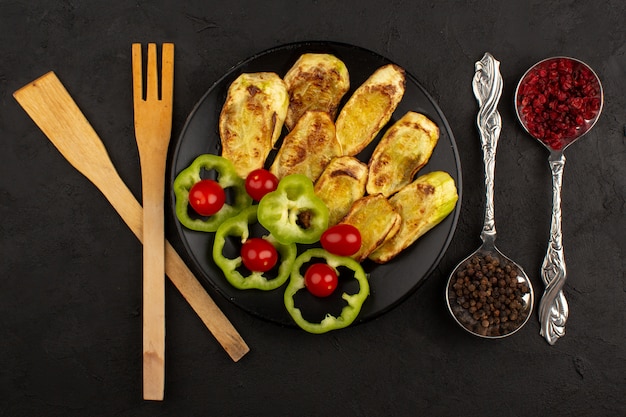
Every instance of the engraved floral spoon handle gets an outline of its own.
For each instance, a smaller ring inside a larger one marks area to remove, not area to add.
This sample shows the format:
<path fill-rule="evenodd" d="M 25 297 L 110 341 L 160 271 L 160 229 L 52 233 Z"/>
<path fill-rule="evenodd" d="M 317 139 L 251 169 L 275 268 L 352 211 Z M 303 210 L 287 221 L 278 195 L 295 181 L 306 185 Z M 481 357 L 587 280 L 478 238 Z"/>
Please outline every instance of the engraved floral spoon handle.
<path fill-rule="evenodd" d="M 485 244 L 494 245 L 496 235 L 494 205 L 494 187 L 496 150 L 501 129 L 501 117 L 496 108 L 502 92 L 503 82 L 499 69 L 500 62 L 487 52 L 482 59 L 475 64 L 475 74 L 472 85 L 474 94 L 480 107 L 477 117 L 477 126 L 480 133 L 485 172 L 485 190 L 486 194 L 484 226 L 481 235 L 481 239 Z"/>
<path fill-rule="evenodd" d="M 552 181 L 553 195 L 550 237 L 547 252 L 542 265 L 541 276 L 543 281 L 546 286 L 539 307 L 539 316 L 541 327 L 540 334 L 552 345 L 560 338 L 565 335 L 565 326 L 569 313 L 568 305 L 562 290 L 566 280 L 566 270 L 562 245 L 561 212 L 561 198 L 562 178 L 565 161 L 565 157 L 562 151 L 551 151 L 549 161 L 552 173 Z"/>

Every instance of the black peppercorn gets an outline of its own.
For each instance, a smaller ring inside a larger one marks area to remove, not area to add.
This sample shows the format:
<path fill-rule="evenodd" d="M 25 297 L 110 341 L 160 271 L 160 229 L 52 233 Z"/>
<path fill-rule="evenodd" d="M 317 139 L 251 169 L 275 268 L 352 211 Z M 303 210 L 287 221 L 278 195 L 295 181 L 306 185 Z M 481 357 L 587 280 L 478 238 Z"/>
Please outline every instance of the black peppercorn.
<path fill-rule="evenodd" d="M 502 336 L 514 331 L 524 322 L 531 312 L 525 300 L 530 292 L 529 286 L 518 279 L 521 273 L 516 266 L 505 259 L 500 259 L 497 254 L 487 253 L 474 255 L 463 263 L 456 275 L 457 279 L 453 279 L 448 290 L 450 307 L 457 320 L 470 331 L 481 335 L 493 337 Z"/>

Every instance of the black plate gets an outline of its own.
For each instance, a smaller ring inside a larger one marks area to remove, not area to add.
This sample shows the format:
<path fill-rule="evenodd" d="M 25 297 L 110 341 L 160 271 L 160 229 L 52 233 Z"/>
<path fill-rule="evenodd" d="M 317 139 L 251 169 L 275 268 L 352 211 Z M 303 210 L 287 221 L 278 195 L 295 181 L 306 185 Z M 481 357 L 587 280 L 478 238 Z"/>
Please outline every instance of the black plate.
<path fill-rule="evenodd" d="M 424 113 L 440 127 L 440 139 L 428 164 L 421 170 L 420 175 L 435 170 L 445 170 L 455 179 L 459 192 L 459 202 L 453 212 L 441 223 L 392 261 L 384 265 L 364 264 L 366 271 L 370 273 L 371 292 L 356 322 L 362 322 L 380 315 L 395 306 L 413 292 L 430 274 L 438 264 L 452 239 L 460 211 L 461 193 L 461 168 L 456 146 L 451 130 L 441 110 L 415 78 L 407 73 L 406 92 L 390 121 L 389 126 L 410 110 Z M 236 77 L 245 72 L 272 71 L 283 77 L 301 54 L 308 52 L 330 53 L 343 60 L 349 70 L 351 87 L 344 100 L 378 68 L 392 61 L 372 52 L 352 45 L 329 42 L 305 42 L 285 45 L 258 54 L 238 64 L 213 85 L 193 109 L 175 146 L 170 168 L 170 192 L 172 208 L 174 204 L 172 185 L 175 176 L 201 154 L 208 153 L 219 154 L 220 148 L 218 129 L 219 116 L 229 86 Z M 197 275 L 209 283 L 228 299 L 246 311 L 264 319 L 284 325 L 294 325 L 285 309 L 282 298 L 284 286 L 274 291 L 264 292 L 255 290 L 241 291 L 229 285 L 222 272 L 212 261 L 211 253 L 213 234 L 197 232 L 186 229 L 176 222 L 178 232 Z M 304 314 L 308 308 L 315 310 L 324 309 L 324 301 L 304 299 L 302 308 Z M 358 157 L 366 163 L 386 126 L 377 138 Z"/>

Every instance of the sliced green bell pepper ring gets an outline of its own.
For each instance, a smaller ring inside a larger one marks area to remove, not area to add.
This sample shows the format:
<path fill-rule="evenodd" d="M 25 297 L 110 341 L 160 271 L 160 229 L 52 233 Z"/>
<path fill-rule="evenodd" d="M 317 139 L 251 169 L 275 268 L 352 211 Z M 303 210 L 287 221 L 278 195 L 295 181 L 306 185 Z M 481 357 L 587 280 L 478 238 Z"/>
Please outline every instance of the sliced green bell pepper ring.
<path fill-rule="evenodd" d="M 263 226 L 282 243 L 295 243 L 310 244 L 318 241 L 321 235 L 328 228 L 329 211 L 324 202 L 315 194 L 313 183 L 307 176 L 300 174 L 290 174 L 281 179 L 276 190 L 265 195 L 259 203 L 258 216 L 259 223 Z"/>
<path fill-rule="evenodd" d="M 314 248 L 306 251 L 297 257 L 293 265 L 291 276 L 284 294 L 284 301 L 286 309 L 298 326 L 310 333 L 319 334 L 338 329 L 345 328 L 354 322 L 361 310 L 362 306 L 369 295 L 369 284 L 367 276 L 360 264 L 351 258 L 334 255 L 321 248 Z M 305 288 L 305 280 L 300 270 L 302 266 L 314 258 L 322 258 L 336 271 L 339 266 L 346 267 L 354 272 L 354 276 L 359 284 L 359 291 L 351 295 L 344 292 L 341 297 L 348 303 L 343 308 L 338 318 L 329 314 L 319 323 L 312 323 L 303 318 L 301 310 L 295 306 L 294 296 L 299 291 Z"/>
<path fill-rule="evenodd" d="M 251 205 L 252 200 L 245 190 L 245 181 L 236 174 L 234 165 L 228 160 L 220 156 L 209 154 L 205 154 L 197 157 L 192 164 L 180 172 L 175 179 L 173 185 L 176 202 L 176 215 L 181 224 L 192 230 L 207 232 L 214 232 L 222 222 L 238 213 L 245 208 Z M 215 170 L 217 174 L 217 181 L 223 189 L 231 188 L 234 192 L 234 200 L 232 205 L 227 203 L 215 214 L 206 218 L 202 217 L 192 218 L 189 213 L 189 193 L 194 184 L 201 180 L 201 174 L 203 170 Z"/>
<path fill-rule="evenodd" d="M 273 244 L 280 256 L 280 263 L 277 276 L 271 279 L 267 278 L 264 272 L 253 271 L 249 276 L 244 276 L 237 270 L 242 264 L 241 256 L 231 259 L 224 257 L 223 250 L 228 236 L 240 237 L 242 242 L 248 239 L 250 232 L 249 226 L 257 222 L 257 206 L 253 205 L 223 222 L 216 232 L 213 247 L 213 258 L 215 263 L 223 272 L 225 277 L 231 285 L 240 290 L 257 289 L 266 291 L 276 289 L 285 283 L 289 277 L 297 252 L 296 244 L 283 244 L 275 240 L 272 235 L 262 237 Z"/>

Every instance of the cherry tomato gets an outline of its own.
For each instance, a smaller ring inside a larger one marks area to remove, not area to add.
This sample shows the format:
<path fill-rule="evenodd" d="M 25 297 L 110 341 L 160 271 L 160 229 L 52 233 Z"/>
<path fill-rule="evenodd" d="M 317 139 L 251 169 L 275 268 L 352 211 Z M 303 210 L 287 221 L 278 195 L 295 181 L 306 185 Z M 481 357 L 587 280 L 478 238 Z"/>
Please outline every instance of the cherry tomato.
<path fill-rule="evenodd" d="M 208 179 L 200 181 L 193 185 L 189 192 L 189 203 L 194 210 L 199 214 L 203 216 L 210 216 L 216 214 L 222 208 L 225 203 L 226 198 L 224 189 L 216 181 Z"/>
<path fill-rule="evenodd" d="M 250 238 L 243 243 L 241 250 L 241 255 L 244 266 L 254 272 L 265 272 L 271 270 L 276 264 L 278 260 L 278 256 L 276 248 L 271 243 L 264 239 L 260 238 Z"/>
<path fill-rule="evenodd" d="M 269 171 L 264 169 L 256 169 L 247 176 L 245 183 L 246 190 L 251 197 L 256 201 L 260 201 L 264 195 L 275 190 L 277 187 L 279 181 L 276 176 Z"/>
<path fill-rule="evenodd" d="M 334 269 L 325 263 L 314 263 L 307 270 L 304 277 L 305 281 L 305 285 L 309 292 L 318 297 L 326 297 L 332 294 L 338 285 L 338 276 Z"/>
<path fill-rule="evenodd" d="M 333 254 L 343 256 L 351 256 L 359 251 L 361 244 L 361 235 L 358 229 L 353 225 L 342 223 L 340 223 L 327 229 L 322 235 L 320 239 L 320 243 L 324 249 Z"/>

